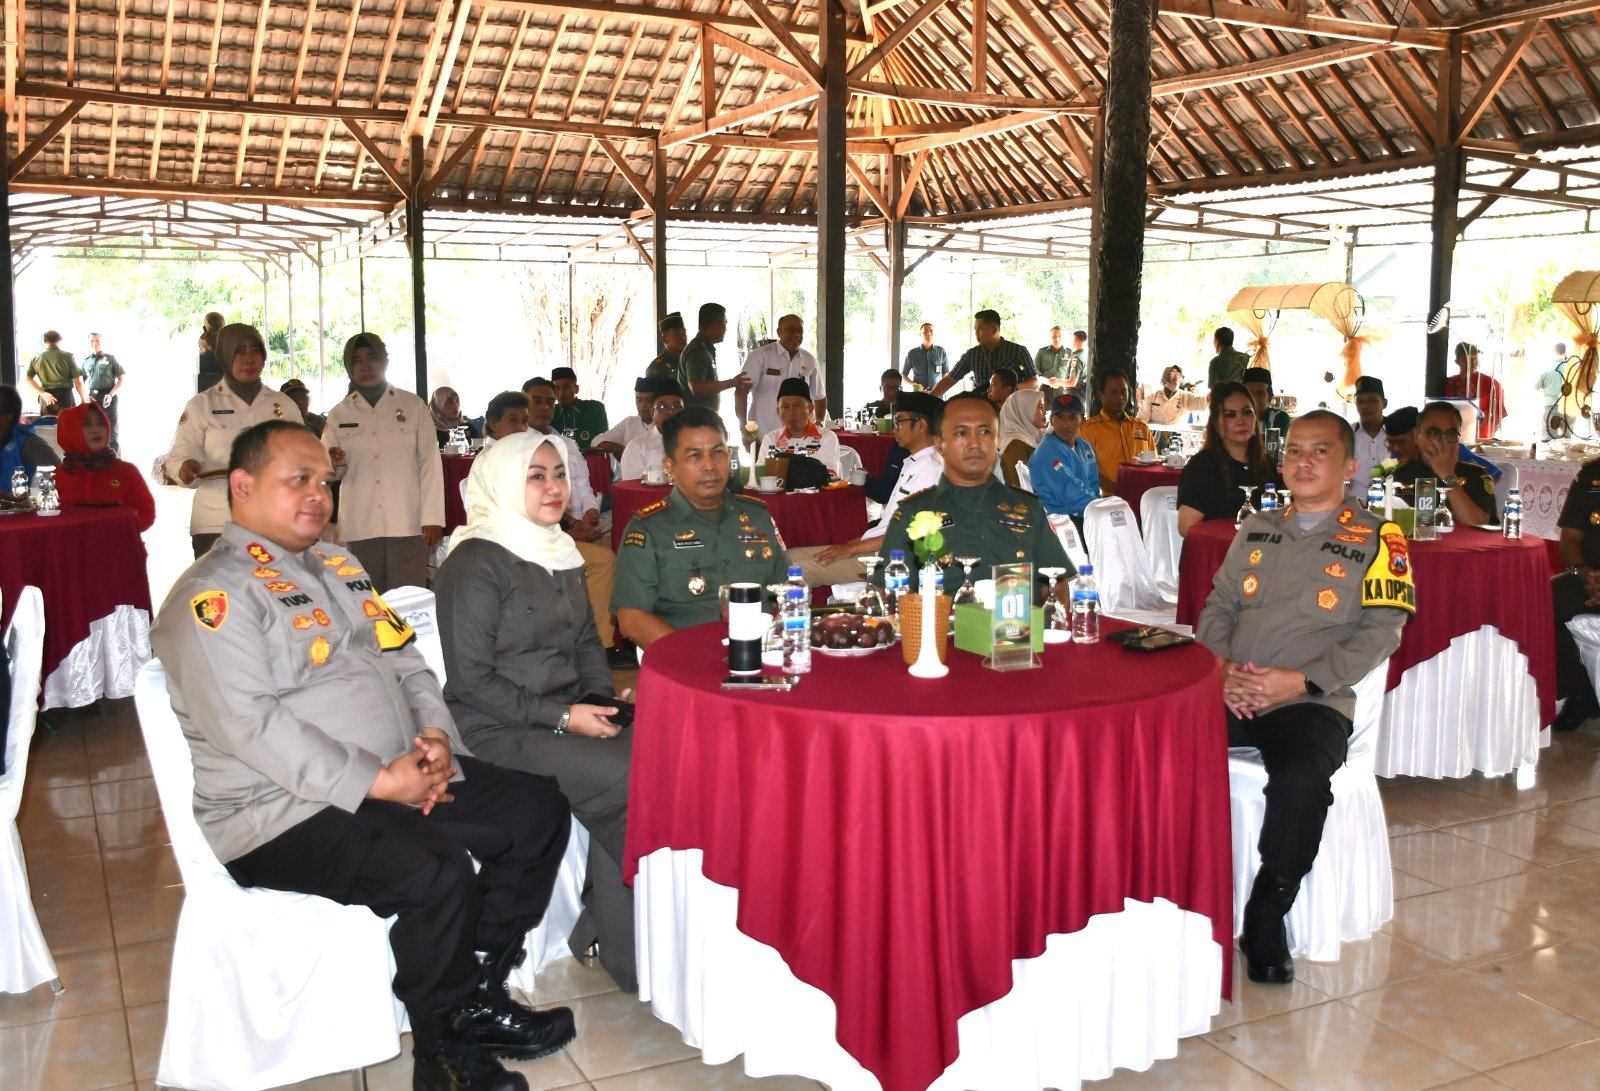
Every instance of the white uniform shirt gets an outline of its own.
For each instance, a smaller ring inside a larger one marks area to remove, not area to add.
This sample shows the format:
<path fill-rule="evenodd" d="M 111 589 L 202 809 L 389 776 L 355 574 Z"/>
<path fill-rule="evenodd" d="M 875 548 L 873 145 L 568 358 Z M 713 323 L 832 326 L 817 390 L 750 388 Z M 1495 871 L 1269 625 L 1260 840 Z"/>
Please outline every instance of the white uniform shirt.
<path fill-rule="evenodd" d="M 442 464 L 432 417 L 426 403 L 415 394 L 390 385 L 373 405 L 358 391 L 353 391 L 330 410 L 322 439 L 327 449 L 340 448 L 345 454 L 339 509 L 339 530 L 345 542 L 418 536 L 425 525 L 444 526 L 444 508 Z"/>
<path fill-rule="evenodd" d="M 880 537 L 885 534 L 899 505 L 906 497 L 937 484 L 943 472 L 943 461 L 935 445 L 931 444 L 925 448 L 907 457 L 902 464 L 899 477 L 883 510 L 880 519 L 862 536 L 868 538 Z"/>
<path fill-rule="evenodd" d="M 836 434 L 828 428 L 816 426 L 817 436 L 791 437 L 781 425 L 777 429 L 764 435 L 759 446 L 756 464 L 758 468 L 767 458 L 790 453 L 806 455 L 818 460 L 835 476 L 839 476 L 839 444 Z"/>
<path fill-rule="evenodd" d="M 1354 449 L 1358 467 L 1348 487 L 1349 495 L 1361 498 L 1365 497 L 1369 486 L 1373 467 L 1379 462 L 1390 457 L 1386 442 L 1386 432 L 1381 426 L 1376 437 L 1369 436 L 1358 420 L 1354 425 L 1355 444 Z"/>
<path fill-rule="evenodd" d="M 187 459 L 199 462 L 202 472 L 227 469 L 233 442 L 239 433 L 255 424 L 274 419 L 303 420 L 296 405 L 285 396 L 263 386 L 252 403 L 246 404 L 223 381 L 192 397 L 187 403 L 180 419 L 166 463 L 168 475 L 175 481 L 179 480 L 178 470 Z M 216 534 L 229 521 L 227 478 L 225 474 L 203 480 L 197 479 L 190 487 L 196 489 L 190 520 L 190 534 Z"/>
<path fill-rule="evenodd" d="M 603 442 L 616 443 L 625 450 L 632 441 L 645 433 L 651 426 L 640 418 L 637 414 L 633 414 L 603 433 L 593 438 L 591 448 L 596 447 Z"/>
<path fill-rule="evenodd" d="M 758 422 L 760 433 L 764 435 L 781 427 L 777 409 L 778 391 L 783 381 L 790 378 L 801 378 L 807 381 L 813 402 L 825 398 L 822 374 L 816 357 L 801 347 L 792 357 L 777 341 L 756 349 L 745 360 L 742 372 L 750 378 L 753 385 L 748 394 L 750 418 Z"/>
<path fill-rule="evenodd" d="M 545 432 L 563 440 L 567 449 L 568 482 L 570 490 L 567 514 L 576 519 L 582 519 L 590 510 L 598 510 L 599 504 L 593 491 L 587 462 L 574 439 L 554 432 Z M 537 429 L 529 428 L 530 432 L 538 433 Z"/>
<path fill-rule="evenodd" d="M 659 431 L 652 425 L 626 444 L 620 465 L 619 480 L 637 480 L 642 478 L 647 469 L 660 468 L 664 453 L 664 446 Z"/>
<path fill-rule="evenodd" d="M 1138 412 L 1138 419 L 1156 425 L 1181 423 L 1190 411 L 1205 412 L 1209 406 L 1206 396 L 1179 389 L 1169 396 L 1163 387 L 1159 387 L 1146 397 Z"/>

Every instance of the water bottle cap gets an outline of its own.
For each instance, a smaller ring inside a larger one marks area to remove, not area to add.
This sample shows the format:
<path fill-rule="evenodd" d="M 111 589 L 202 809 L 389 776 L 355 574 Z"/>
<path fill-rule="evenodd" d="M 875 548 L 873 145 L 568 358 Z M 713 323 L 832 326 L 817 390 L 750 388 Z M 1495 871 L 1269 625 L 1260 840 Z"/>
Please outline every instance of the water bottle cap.
<path fill-rule="evenodd" d="M 1078 567 L 1078 571 L 1080 575 L 1085 576 L 1092 575 L 1093 571 L 1093 566 L 1090 564 L 1083 564 Z"/>
<path fill-rule="evenodd" d="M 792 579 L 801 576 L 803 572 L 802 568 L 799 566 L 790 566 L 787 571 L 787 576 Z"/>
<path fill-rule="evenodd" d="M 890 559 L 892 561 L 903 561 L 905 554 L 903 550 L 891 550 Z"/>

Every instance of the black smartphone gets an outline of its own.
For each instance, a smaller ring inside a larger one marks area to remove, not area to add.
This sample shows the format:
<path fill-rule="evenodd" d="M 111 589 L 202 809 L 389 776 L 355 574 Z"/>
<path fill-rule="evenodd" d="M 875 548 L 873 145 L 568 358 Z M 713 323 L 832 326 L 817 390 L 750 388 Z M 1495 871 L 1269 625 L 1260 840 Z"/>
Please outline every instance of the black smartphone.
<path fill-rule="evenodd" d="M 617 698 L 601 696 L 591 693 L 578 698 L 574 703 L 593 705 L 601 707 L 615 707 L 618 711 L 614 714 L 607 717 L 611 722 L 623 727 L 630 727 L 633 723 L 635 712 L 635 705 Z"/>
<path fill-rule="evenodd" d="M 1178 633 L 1163 630 L 1157 633 L 1126 642 L 1123 646 L 1129 650 L 1143 652 L 1153 652 L 1195 643 L 1192 638 Z"/>
<path fill-rule="evenodd" d="M 727 676 L 720 686 L 724 689 L 773 692 L 792 691 L 799 678 L 793 675 L 751 675 L 749 676 Z"/>

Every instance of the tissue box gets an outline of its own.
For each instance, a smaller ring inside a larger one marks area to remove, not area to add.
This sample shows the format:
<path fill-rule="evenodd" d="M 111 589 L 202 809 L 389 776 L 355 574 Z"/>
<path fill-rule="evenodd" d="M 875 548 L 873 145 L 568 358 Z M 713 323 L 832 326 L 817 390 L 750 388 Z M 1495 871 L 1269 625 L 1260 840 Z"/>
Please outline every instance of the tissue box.
<path fill-rule="evenodd" d="M 956 606 L 954 610 L 954 639 L 957 648 L 980 656 L 987 656 L 992 652 L 993 635 L 992 624 L 993 616 L 990 608 L 977 603 L 964 603 Z M 1034 652 L 1042 652 L 1044 624 L 1042 607 L 1033 607 L 1031 617 L 1031 645 Z"/>

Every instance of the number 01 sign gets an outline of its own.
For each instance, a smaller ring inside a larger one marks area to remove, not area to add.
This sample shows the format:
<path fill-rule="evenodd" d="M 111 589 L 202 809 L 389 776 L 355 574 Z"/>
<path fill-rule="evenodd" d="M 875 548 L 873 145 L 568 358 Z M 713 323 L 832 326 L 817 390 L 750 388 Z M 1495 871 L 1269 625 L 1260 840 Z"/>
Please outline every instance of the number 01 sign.
<path fill-rule="evenodd" d="M 984 665 L 1002 671 L 1033 668 L 1040 665 L 1032 650 L 1033 580 L 1031 563 L 1015 563 L 993 567 L 994 595 L 992 614 L 992 652 Z"/>

